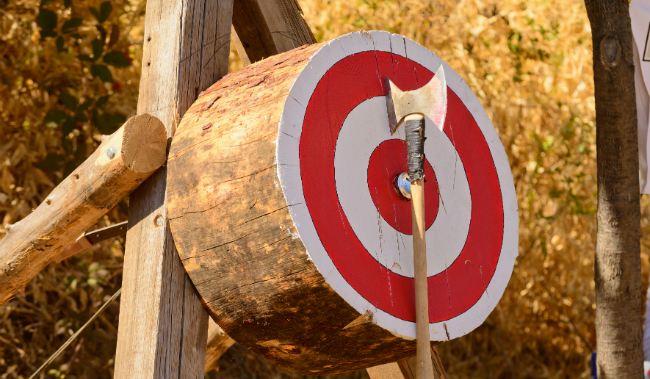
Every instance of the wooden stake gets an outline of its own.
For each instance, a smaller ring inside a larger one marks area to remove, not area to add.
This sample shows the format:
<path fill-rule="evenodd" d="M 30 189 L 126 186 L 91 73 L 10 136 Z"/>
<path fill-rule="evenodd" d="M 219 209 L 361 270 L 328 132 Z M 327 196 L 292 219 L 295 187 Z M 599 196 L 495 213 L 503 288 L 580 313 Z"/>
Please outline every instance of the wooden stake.
<path fill-rule="evenodd" d="M 157 118 L 144 114 L 130 119 L 101 145 L 92 155 L 56 187 L 42 204 L 27 217 L 10 228 L 8 234 L 0 242 L 0 305 L 7 302 L 64 249 L 75 242 L 79 235 L 95 223 L 165 162 L 166 158 L 166 134 L 164 126 Z"/>
<path fill-rule="evenodd" d="M 431 359 L 428 306 L 427 270 L 426 251 L 426 239 L 424 185 L 424 179 L 419 179 L 411 182 L 411 201 L 414 259 L 414 271 L 416 314 L 417 358 L 416 379 L 433 379 L 433 367 Z M 406 117 L 406 122 L 415 120 L 423 122 L 425 118 L 420 114 L 413 114 Z"/>
<path fill-rule="evenodd" d="M 167 217 L 166 168 L 155 173 L 131 195 L 123 278 L 123 290 L 121 302 L 114 378 L 202 378 L 204 374 L 208 321 L 208 317 L 182 265 L 169 230 Z M 181 117 L 200 93 L 227 73 L 232 11 L 232 0 L 149 0 L 147 3 L 138 113 L 148 112 L 157 116 L 167 128 L 167 138 L 172 136 Z"/>

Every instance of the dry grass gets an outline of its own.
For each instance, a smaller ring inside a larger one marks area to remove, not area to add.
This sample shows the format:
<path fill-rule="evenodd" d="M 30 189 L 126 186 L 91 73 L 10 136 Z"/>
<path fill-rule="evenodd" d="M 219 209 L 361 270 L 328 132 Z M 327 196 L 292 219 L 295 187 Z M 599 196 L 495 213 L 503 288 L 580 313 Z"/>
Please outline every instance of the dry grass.
<path fill-rule="evenodd" d="M 308 21 L 319 41 L 331 39 L 351 31 L 379 29 L 402 34 L 435 51 L 463 77 L 480 99 L 496 126 L 512 166 L 520 209 L 520 255 L 504 298 L 485 324 L 470 335 L 440 346 L 441 357 L 451 378 L 587 378 L 589 353 L 595 347 L 593 261 L 596 225 L 595 130 L 590 28 L 582 2 L 563 0 L 534 1 L 420 0 L 385 1 L 299 0 Z M 47 171 L 37 166 L 49 153 L 62 152 L 60 130 L 42 126 L 44 114 L 57 103 L 53 88 L 65 84 L 89 97 L 113 91 L 100 83 L 83 82 L 81 68 L 57 55 L 52 41 L 40 42 L 34 23 L 39 4 L 30 0 L 13 0 L 0 7 L 1 48 L 0 79 L 0 238 L 6 225 L 24 218 L 47 194 L 61 178 L 64 168 Z M 121 284 L 122 239 L 93 248 L 59 265 L 50 265 L 28 287 L 23 295 L 0 308 L 0 378 L 24 378 L 80 326 Z M 118 304 L 114 304 L 51 368 L 50 377 L 111 378 L 117 325 Z M 134 67 L 114 74 L 123 85 L 107 106 L 130 116 L 137 97 L 142 35 L 140 3 L 114 2 L 122 10 L 112 22 L 123 30 L 121 42 L 134 59 Z M 642 239 L 643 278 L 648 278 L 650 239 Z M 117 222 L 125 218 L 124 206 L 111 212 L 101 223 Z M 648 198 L 642 200 L 644 237 L 649 228 Z M 73 143 L 87 145 L 90 152 L 99 136 L 84 128 L 92 138 Z M 260 370 L 238 375 L 271 377 Z M 232 51 L 233 68 L 241 67 Z"/>

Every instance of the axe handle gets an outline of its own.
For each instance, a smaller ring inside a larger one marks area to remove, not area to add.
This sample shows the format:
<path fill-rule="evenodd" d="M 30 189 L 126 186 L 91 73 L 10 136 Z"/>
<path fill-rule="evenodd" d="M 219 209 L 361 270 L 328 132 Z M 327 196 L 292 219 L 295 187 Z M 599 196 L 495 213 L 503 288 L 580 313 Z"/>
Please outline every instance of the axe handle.
<path fill-rule="evenodd" d="M 425 227 L 424 177 L 411 181 L 411 199 L 414 258 L 414 277 L 415 287 L 417 351 L 416 360 L 416 379 L 433 379 L 433 368 L 431 355 L 429 324 L 427 273 Z M 424 119 L 422 115 L 413 114 L 406 117 L 406 124 L 407 142 L 413 145 L 420 144 L 420 146 L 409 146 L 409 175 L 412 175 L 412 169 L 418 167 L 423 170 L 423 156 L 419 157 L 420 162 L 411 152 L 416 151 L 423 152 L 424 138 L 409 138 L 409 134 L 413 133 L 424 134 Z"/>

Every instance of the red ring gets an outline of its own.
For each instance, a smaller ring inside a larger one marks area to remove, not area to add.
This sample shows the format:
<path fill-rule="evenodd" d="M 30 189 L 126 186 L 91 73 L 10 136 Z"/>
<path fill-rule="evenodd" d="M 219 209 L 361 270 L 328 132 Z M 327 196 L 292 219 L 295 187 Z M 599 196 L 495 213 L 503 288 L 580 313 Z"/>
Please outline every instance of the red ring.
<path fill-rule="evenodd" d="M 368 189 L 376 208 L 387 223 L 403 234 L 412 235 L 412 226 L 411 203 L 398 195 L 394 186 L 394 178 L 400 174 L 408 170 L 406 157 L 407 153 L 406 141 L 397 139 L 391 139 L 380 143 L 373 152 L 369 160 L 367 173 L 368 183 Z M 425 198 L 438 200 L 438 186 L 434 171 L 426 157 L 425 159 Z M 427 230 L 434 223 L 439 207 L 439 201 L 430 201 L 425 204 L 425 224 Z"/>
<path fill-rule="evenodd" d="M 366 250 L 354 233 L 337 197 L 334 169 L 334 157 L 337 139 L 345 118 L 361 102 L 376 96 L 385 96 L 384 80 L 387 76 L 402 90 L 412 90 L 421 87 L 433 77 L 433 73 L 419 64 L 400 56 L 378 51 L 369 51 L 346 57 L 333 66 L 321 79 L 313 93 L 306 110 L 300 142 L 300 167 L 305 201 L 322 244 L 343 278 L 367 301 L 383 311 L 400 319 L 415 322 L 415 312 L 413 279 L 393 273 L 375 260 Z M 496 168 L 484 136 L 468 109 L 452 90 L 448 88 L 448 107 L 444 131 L 454 145 L 465 168 L 472 199 L 471 221 L 465 245 L 460 255 L 444 272 L 428 278 L 430 323 L 448 320 L 469 310 L 484 293 L 494 274 L 501 251 L 504 229 L 503 203 Z"/>

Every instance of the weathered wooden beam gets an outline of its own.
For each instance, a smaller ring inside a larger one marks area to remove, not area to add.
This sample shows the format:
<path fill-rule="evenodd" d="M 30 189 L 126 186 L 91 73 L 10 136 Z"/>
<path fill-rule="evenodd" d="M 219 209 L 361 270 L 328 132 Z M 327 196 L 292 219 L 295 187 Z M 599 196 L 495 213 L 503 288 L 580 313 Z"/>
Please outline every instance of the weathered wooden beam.
<path fill-rule="evenodd" d="M 217 368 L 217 360 L 236 342 L 231 338 L 222 330 L 223 329 L 210 318 L 208 332 L 207 348 L 205 364 L 205 371 L 206 373 Z"/>
<path fill-rule="evenodd" d="M 288 51 L 306 44 L 316 43 L 316 39 L 302 16 L 302 10 L 296 0 L 242 0 L 235 2 L 232 21 L 238 37 L 246 53 L 246 58 L 238 51 L 243 60 L 253 63 L 279 53 Z"/>
<path fill-rule="evenodd" d="M 78 237 L 138 186 L 165 162 L 167 140 L 164 125 L 156 118 L 147 114 L 141 114 L 130 119 L 101 145 L 90 157 L 57 186 L 37 209 L 24 219 L 10 228 L 8 233 L 0 242 L 0 305 L 7 302 L 64 249 L 75 242 Z"/>
<path fill-rule="evenodd" d="M 372 367 L 368 368 L 367 371 L 371 379 L 416 379 L 416 356 L 415 356 L 395 362 Z M 436 348 L 431 346 L 431 353 L 433 368 L 434 379 L 446 379 L 447 377 L 444 369 L 442 365 Z"/>
<path fill-rule="evenodd" d="M 168 227 L 166 198 L 166 169 L 160 169 L 131 195 L 119 323 L 115 371 L 114 378 L 202 378 L 204 373 L 208 322 L 208 316 L 197 297 L 193 286 L 185 273 Z M 227 73 L 233 0 L 148 0 L 146 10 L 142 73 L 138 103 L 138 112 L 155 114 L 166 126 L 168 138 L 172 136 L 180 119 L 199 93 Z"/>

